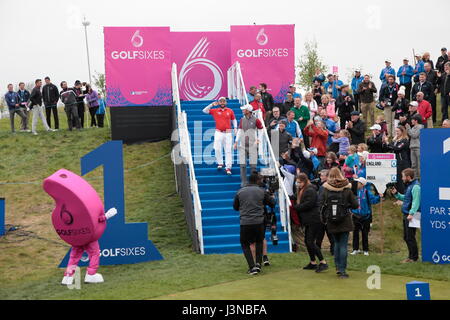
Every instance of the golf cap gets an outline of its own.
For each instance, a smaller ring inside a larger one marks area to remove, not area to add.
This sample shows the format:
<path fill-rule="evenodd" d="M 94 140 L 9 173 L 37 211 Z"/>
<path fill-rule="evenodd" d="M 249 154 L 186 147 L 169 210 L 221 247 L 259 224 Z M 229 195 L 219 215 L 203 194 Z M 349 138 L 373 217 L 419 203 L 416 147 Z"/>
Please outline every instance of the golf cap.
<path fill-rule="evenodd" d="M 307 149 L 310 153 L 311 152 L 315 154 L 317 154 L 318 151 L 317 148 L 309 148 Z"/>
<path fill-rule="evenodd" d="M 409 61 L 409 60 L 406 56 L 405 58 L 404 56 L 403 61 Z"/>
<path fill-rule="evenodd" d="M 378 124 L 374 124 L 371 128 L 370 126 L 370 130 L 381 130 L 381 126 Z"/>
<path fill-rule="evenodd" d="M 447 48 L 443 47 L 442 49 L 441 47 L 441 51 L 447 51 Z"/>
<path fill-rule="evenodd" d="M 352 111 L 351 114 L 351 116 L 360 116 L 360 112 L 356 111 Z"/>
<path fill-rule="evenodd" d="M 385 59 L 385 62 L 390 63 L 391 63 L 391 60 L 389 59 Z"/>
<path fill-rule="evenodd" d="M 239 108 L 243 111 L 246 110 L 247 110 L 251 112 L 253 111 L 253 107 L 249 104 L 245 105 L 244 105 Z"/>
<path fill-rule="evenodd" d="M 305 150 L 303 152 L 303 156 L 307 159 L 309 159 L 311 155 L 309 151 Z"/>
<path fill-rule="evenodd" d="M 224 97 L 220 97 L 218 100 L 218 101 L 225 100 L 226 102 L 226 98 Z"/>
<path fill-rule="evenodd" d="M 409 105 L 414 107 L 418 107 L 418 102 L 416 101 L 412 101 L 412 103 L 411 101 Z"/>
<path fill-rule="evenodd" d="M 360 183 L 364 186 L 367 184 L 367 180 L 365 178 L 361 177 L 358 178 L 353 180 Z"/>

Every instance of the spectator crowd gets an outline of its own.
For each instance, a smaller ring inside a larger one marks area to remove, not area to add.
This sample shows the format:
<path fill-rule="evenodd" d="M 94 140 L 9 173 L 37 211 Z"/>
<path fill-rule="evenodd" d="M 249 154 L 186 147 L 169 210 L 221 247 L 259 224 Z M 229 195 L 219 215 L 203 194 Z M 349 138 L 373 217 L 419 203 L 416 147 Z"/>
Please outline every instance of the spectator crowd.
<path fill-rule="evenodd" d="M 34 88 L 29 92 L 25 87 L 25 83 L 21 81 L 18 85 L 18 89 L 14 90 L 13 84 L 8 84 L 6 93 L 4 99 L 9 111 L 10 124 L 12 134 L 16 133 L 15 124 L 15 115 L 21 117 L 20 132 L 30 132 L 34 135 L 38 135 L 37 130 L 37 124 L 40 119 L 46 131 L 55 131 L 59 130 L 59 125 L 58 102 L 60 101 L 64 105 L 64 109 L 67 118 L 68 128 L 71 132 L 75 128 L 78 130 L 85 128 L 85 113 L 86 107 L 89 112 L 90 118 L 90 127 L 103 127 L 106 108 L 105 99 L 86 82 L 75 81 L 74 86 L 70 88 L 65 80 L 60 83 L 60 90 L 51 81 L 50 77 L 44 77 L 45 85 L 42 85 L 42 79 L 36 79 L 34 83 Z M 31 131 L 29 127 L 29 121 L 32 117 Z M 52 129 L 52 115 L 54 120 Z"/>
<path fill-rule="evenodd" d="M 385 59 L 385 66 L 380 73 L 381 87 L 377 88 L 369 75 L 362 75 L 360 70 L 356 70 L 350 84 L 343 83 L 336 74 L 323 75 L 318 69 L 312 81 L 312 88 L 302 96 L 291 84 L 283 104 L 276 104 L 265 83 L 250 87 L 247 95 L 252 112 L 261 111 L 269 137 L 276 137 L 278 146 L 279 163 L 285 186 L 291 200 L 291 231 L 294 242 L 293 252 L 304 242 L 311 261 L 303 269 L 323 272 L 329 268 L 322 254 L 322 243 L 326 234 L 330 243 L 330 252 L 334 257 L 337 275 L 342 278 L 347 278 L 347 244 L 350 232 L 353 232 L 351 255 L 361 254 L 369 255 L 369 235 L 372 224 L 372 205 L 379 203 L 386 195 L 379 192 L 374 185 L 366 180 L 366 163 L 369 153 L 394 153 L 397 161 L 397 178 L 394 186 L 390 186 L 387 191 L 397 199 L 403 214 L 403 237 L 408 249 L 408 256 L 401 263 L 417 262 L 419 255 L 415 236 L 416 230 L 409 223 L 420 210 L 420 129 L 438 126 L 449 128 L 448 109 L 450 102 L 450 61 L 446 48 L 442 48 L 436 64 L 431 60 L 429 52 L 417 57 L 415 67 L 410 65 L 407 57 L 397 71 L 393 68 L 389 59 Z M 441 119 L 437 119 L 438 95 L 440 100 Z"/>

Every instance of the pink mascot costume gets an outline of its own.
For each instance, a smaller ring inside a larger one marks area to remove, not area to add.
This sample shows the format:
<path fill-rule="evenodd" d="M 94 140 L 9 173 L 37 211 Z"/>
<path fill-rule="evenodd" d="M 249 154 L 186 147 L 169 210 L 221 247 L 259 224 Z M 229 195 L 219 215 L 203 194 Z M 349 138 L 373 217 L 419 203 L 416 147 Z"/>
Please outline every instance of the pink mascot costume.
<path fill-rule="evenodd" d="M 100 249 L 98 240 L 102 235 L 106 227 L 106 220 L 118 213 L 116 209 L 112 208 L 105 213 L 102 201 L 93 187 L 81 177 L 65 169 L 60 169 L 52 175 L 45 179 L 43 185 L 44 190 L 55 200 L 56 206 L 52 213 L 52 222 L 54 227 L 60 238 L 72 246 L 70 258 L 61 284 L 69 285 L 73 283 L 73 276 L 78 263 L 82 256 L 84 251 L 88 252 L 89 260 L 89 264 L 85 279 L 85 283 L 99 283 L 104 281 L 102 275 L 96 272 L 99 266 Z"/>

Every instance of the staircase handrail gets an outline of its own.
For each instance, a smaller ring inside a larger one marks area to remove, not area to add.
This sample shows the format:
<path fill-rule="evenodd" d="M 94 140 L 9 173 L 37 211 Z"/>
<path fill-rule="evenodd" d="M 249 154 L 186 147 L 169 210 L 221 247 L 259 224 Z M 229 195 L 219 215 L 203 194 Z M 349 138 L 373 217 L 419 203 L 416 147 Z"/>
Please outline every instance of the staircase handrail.
<path fill-rule="evenodd" d="M 195 173 L 191 149 L 191 141 L 187 123 L 187 113 L 181 110 L 181 105 L 179 91 L 177 67 L 173 62 L 171 75 L 172 81 L 172 93 L 173 99 L 177 112 L 177 117 L 178 135 L 180 146 L 180 152 L 183 162 L 187 164 L 189 173 L 191 195 L 193 201 L 195 222 L 201 254 L 204 254 L 203 234 L 202 225 L 202 208 L 198 188 L 198 184 Z"/>

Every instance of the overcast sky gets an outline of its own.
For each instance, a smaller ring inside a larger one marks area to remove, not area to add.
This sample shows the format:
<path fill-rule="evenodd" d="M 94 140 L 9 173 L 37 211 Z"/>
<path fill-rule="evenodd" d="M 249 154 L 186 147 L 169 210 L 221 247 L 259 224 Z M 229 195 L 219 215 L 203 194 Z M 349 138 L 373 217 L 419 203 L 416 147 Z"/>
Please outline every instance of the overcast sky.
<path fill-rule="evenodd" d="M 0 0 L 0 37 L 2 45 L 0 55 L 0 92 L 5 92 L 7 83 L 30 82 L 49 75 L 56 84 L 65 79 L 71 84 L 77 79 L 87 81 L 88 77 L 86 52 L 83 28 L 80 23 L 84 14 L 91 23 L 88 30 L 92 72 L 104 72 L 103 26 L 170 26 L 172 31 L 228 31 L 230 25 L 259 24 L 295 24 L 296 58 L 301 56 L 305 41 L 314 38 L 318 41 L 320 56 L 328 66 L 337 65 L 339 69 L 340 79 L 347 83 L 349 69 L 362 66 L 364 73 L 375 74 L 377 79 L 386 58 L 392 59 L 396 71 L 405 55 L 412 59 L 412 47 L 418 52 L 430 51 L 432 59 L 435 63 L 442 46 L 450 47 L 450 24 L 447 16 L 450 11 L 450 0 L 406 1 L 381 0 L 367 1 L 341 1 L 331 0 L 311 1 L 289 0 L 260 0 L 256 1 L 238 0 L 163 0 L 159 1 L 129 0 L 64 0 L 24 0 L 18 1 Z"/>

